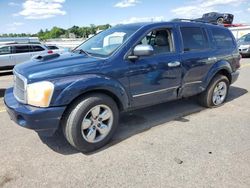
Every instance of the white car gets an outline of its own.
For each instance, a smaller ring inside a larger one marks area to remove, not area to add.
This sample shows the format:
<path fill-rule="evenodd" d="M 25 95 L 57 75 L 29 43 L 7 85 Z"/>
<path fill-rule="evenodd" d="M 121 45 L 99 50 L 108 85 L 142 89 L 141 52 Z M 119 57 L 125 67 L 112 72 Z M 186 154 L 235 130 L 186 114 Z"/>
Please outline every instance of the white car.
<path fill-rule="evenodd" d="M 51 50 L 55 53 L 63 53 L 67 51 L 69 51 L 69 49 L 68 48 L 64 48 L 57 46 L 57 45 L 45 44 L 45 48 L 46 46 L 48 50 Z"/>
<path fill-rule="evenodd" d="M 45 45 L 38 43 L 0 43 L 0 70 L 9 70 L 13 68 L 14 66 L 18 64 L 29 60 L 33 57 L 45 53 L 51 54 L 52 53 L 57 53 L 62 50 L 56 49 L 51 49 Z M 56 48 L 56 46 L 53 47 Z"/>

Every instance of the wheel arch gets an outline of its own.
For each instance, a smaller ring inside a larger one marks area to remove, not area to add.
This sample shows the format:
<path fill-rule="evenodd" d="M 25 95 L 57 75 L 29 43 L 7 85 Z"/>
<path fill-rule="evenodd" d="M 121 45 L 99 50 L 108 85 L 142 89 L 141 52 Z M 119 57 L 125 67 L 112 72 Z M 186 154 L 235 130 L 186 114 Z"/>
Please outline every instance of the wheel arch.
<path fill-rule="evenodd" d="M 225 61 L 221 61 L 219 62 L 218 62 L 212 66 L 212 67 L 209 71 L 203 83 L 204 83 L 203 87 L 206 88 L 207 88 L 209 84 L 215 76 L 220 74 L 226 76 L 228 78 L 230 85 L 232 81 L 232 75 L 231 77 L 232 69 L 229 62 Z"/>
<path fill-rule="evenodd" d="M 52 99 L 51 106 L 67 106 L 74 102 L 76 100 L 88 94 L 98 93 L 102 93 L 112 98 L 117 104 L 118 108 L 122 111 L 128 108 L 129 106 L 129 98 L 127 92 L 123 86 L 118 81 L 113 79 L 106 76 L 96 75 L 87 75 L 89 76 L 84 76 L 69 78 L 65 81 L 65 79 L 55 81 L 56 86 L 56 90 L 54 95 Z"/>

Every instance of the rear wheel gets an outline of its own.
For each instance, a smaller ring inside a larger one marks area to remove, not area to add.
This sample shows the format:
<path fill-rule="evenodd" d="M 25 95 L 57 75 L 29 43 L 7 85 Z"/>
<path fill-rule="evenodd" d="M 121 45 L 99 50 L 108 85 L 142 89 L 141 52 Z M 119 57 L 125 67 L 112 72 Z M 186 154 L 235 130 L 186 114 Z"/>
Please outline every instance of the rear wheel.
<path fill-rule="evenodd" d="M 199 95 L 199 101 L 202 106 L 211 108 L 212 107 L 217 107 L 223 104 L 225 101 L 227 97 L 229 88 L 229 81 L 227 77 L 222 75 L 216 75 L 210 83 L 206 90 L 206 91 Z"/>
<path fill-rule="evenodd" d="M 224 19 L 221 17 L 220 16 L 217 20 L 217 24 L 223 24 L 224 23 Z"/>
<path fill-rule="evenodd" d="M 119 111 L 117 106 L 115 102 L 109 97 L 105 95 L 101 94 L 96 94 L 81 98 L 74 103 L 69 110 L 63 123 L 64 134 L 69 143 L 74 147 L 79 150 L 83 152 L 90 152 L 98 149 L 108 143 L 108 142 L 112 137 L 118 125 L 119 115 Z"/>

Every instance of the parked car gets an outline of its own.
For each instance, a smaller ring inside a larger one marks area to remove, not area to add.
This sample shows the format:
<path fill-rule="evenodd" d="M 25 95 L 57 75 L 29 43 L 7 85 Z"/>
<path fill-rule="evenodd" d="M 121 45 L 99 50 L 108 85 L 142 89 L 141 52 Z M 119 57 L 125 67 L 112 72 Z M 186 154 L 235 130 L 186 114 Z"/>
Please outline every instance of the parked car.
<path fill-rule="evenodd" d="M 47 47 L 48 50 L 51 50 L 55 53 L 63 53 L 69 51 L 69 49 L 60 47 L 56 45 L 46 44 L 45 47 Z"/>
<path fill-rule="evenodd" d="M 232 24 L 233 22 L 234 16 L 233 14 L 225 13 L 211 12 L 209 13 L 203 14 L 202 18 L 199 18 L 199 20 L 200 20 L 211 23 L 224 24 Z"/>
<path fill-rule="evenodd" d="M 240 54 L 244 57 L 245 56 L 249 56 L 250 54 L 250 33 L 247 34 L 243 36 L 237 41 L 239 49 Z"/>
<path fill-rule="evenodd" d="M 15 66 L 14 71 L 14 87 L 6 90 L 4 100 L 11 119 L 21 126 L 35 130 L 41 135 L 51 136 L 61 127 L 66 138 L 71 145 L 82 152 L 88 152 L 98 149 L 109 142 L 119 124 L 119 112 L 128 111 L 164 102 L 193 96 L 197 96 L 202 106 L 209 107 L 217 107 L 222 105 L 227 97 L 230 84 L 234 83 L 238 77 L 240 64 L 240 55 L 238 51 L 237 44 L 231 32 L 226 28 L 216 25 L 191 22 L 164 22 L 160 23 L 141 23 L 117 26 L 104 31 L 86 41 L 71 53 L 46 55 L 37 59 Z"/>
<path fill-rule="evenodd" d="M 45 54 L 58 52 L 62 52 L 64 50 L 57 48 L 59 49 L 52 50 L 47 46 L 44 45 L 40 43 L 29 43 L 5 42 L 1 42 L 0 45 L 0 70 L 9 70 L 13 69 L 14 66 L 20 63 L 22 63 L 29 60 L 33 57 L 37 56 L 41 54 Z"/>

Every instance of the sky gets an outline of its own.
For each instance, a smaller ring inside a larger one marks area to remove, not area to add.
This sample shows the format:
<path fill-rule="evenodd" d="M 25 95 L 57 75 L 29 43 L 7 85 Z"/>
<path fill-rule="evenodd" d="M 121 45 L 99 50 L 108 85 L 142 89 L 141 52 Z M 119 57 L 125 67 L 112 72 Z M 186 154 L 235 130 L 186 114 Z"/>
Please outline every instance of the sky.
<path fill-rule="evenodd" d="M 176 18 L 197 18 L 201 17 L 203 13 L 214 11 L 225 13 L 231 13 L 235 15 L 234 23 L 250 23 L 250 0 L 173 0 L 101 0 L 22 0 L 0 0 L 0 34 L 5 33 L 36 33 L 41 29 L 50 29 L 54 26 L 60 27 L 66 29 L 72 27 L 73 25 L 82 26 L 88 26 L 91 24 L 99 25 L 104 24 L 109 24 L 113 25 L 123 23 L 123 24 L 136 22 L 155 21 L 167 21 Z"/>

